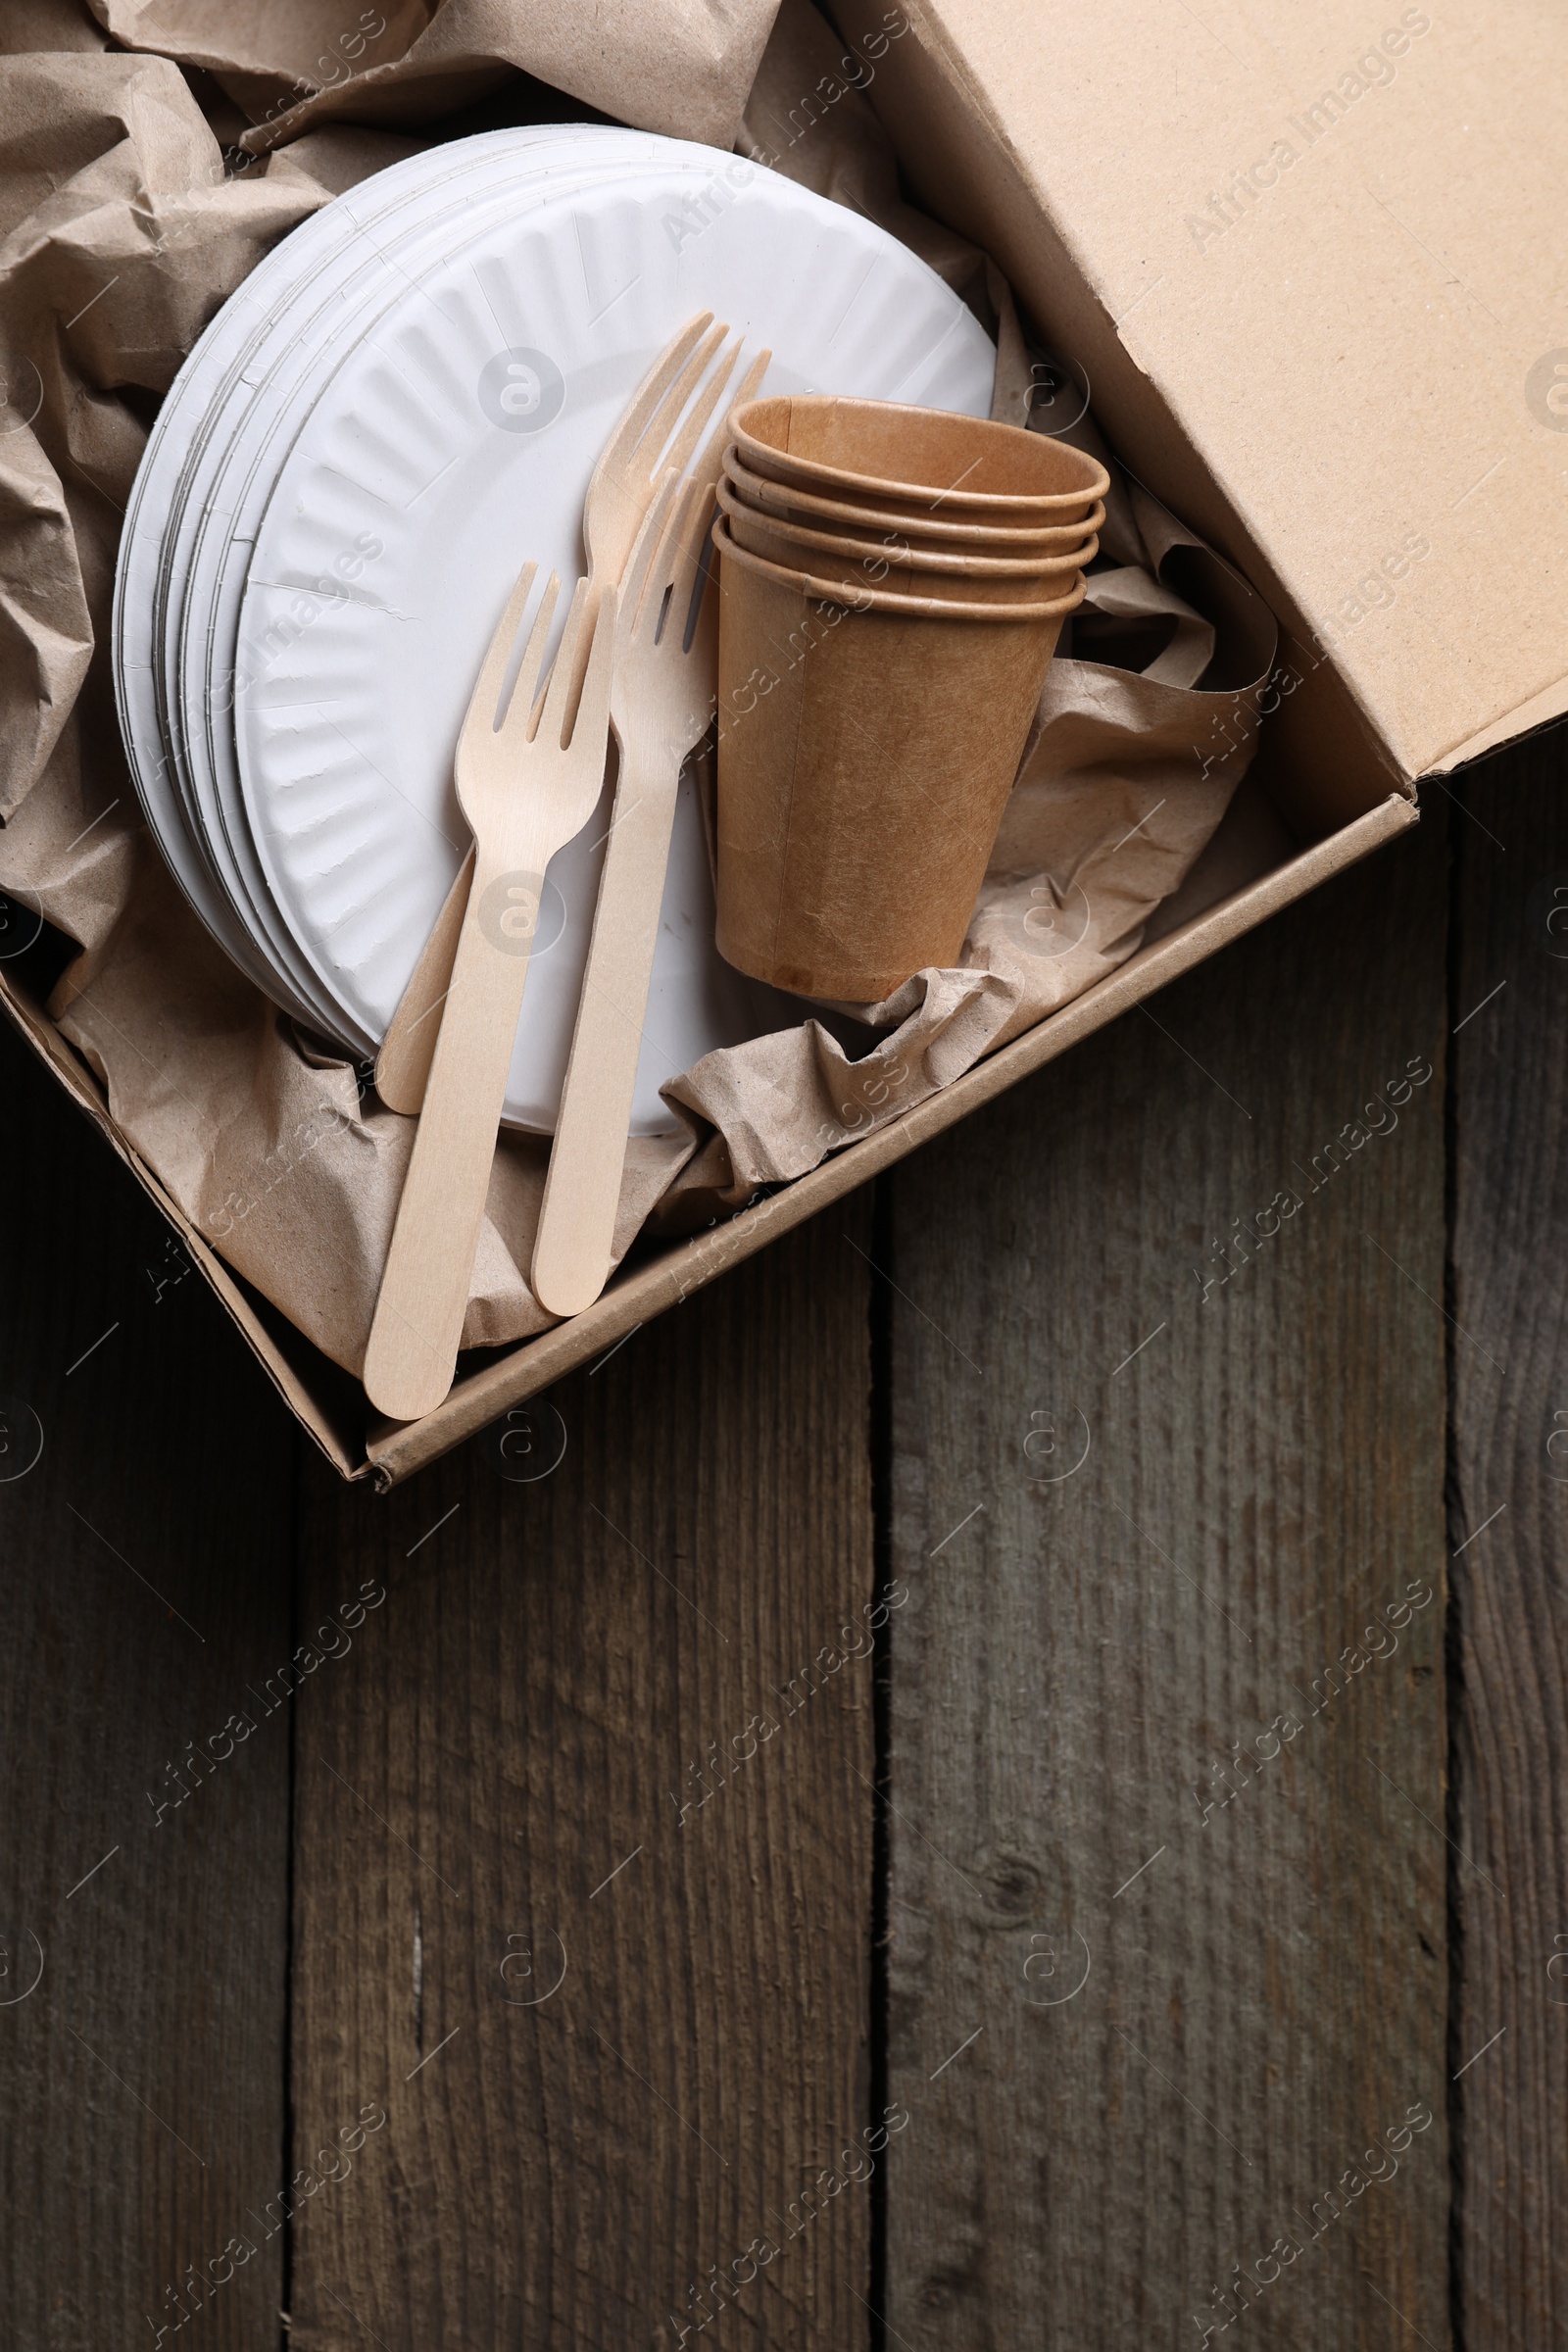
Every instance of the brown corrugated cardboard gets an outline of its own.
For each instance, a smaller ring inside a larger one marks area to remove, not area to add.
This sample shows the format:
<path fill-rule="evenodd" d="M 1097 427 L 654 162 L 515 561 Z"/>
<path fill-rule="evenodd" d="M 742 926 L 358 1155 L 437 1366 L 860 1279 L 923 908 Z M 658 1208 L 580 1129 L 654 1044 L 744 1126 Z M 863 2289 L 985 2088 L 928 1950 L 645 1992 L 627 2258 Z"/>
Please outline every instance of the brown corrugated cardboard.
<path fill-rule="evenodd" d="M 907 10 L 842 0 L 840 19 L 860 44 L 845 89 L 869 88 L 932 209 L 991 244 L 1046 328 L 1086 371 L 1120 457 L 1254 579 L 1295 634 L 1248 703 L 1248 733 L 1268 713 L 1261 767 L 1302 849 L 1297 852 L 1259 792 L 1233 813 L 1138 954 L 935 1093 L 713 1230 L 649 1250 L 587 1313 L 482 1362 L 420 1423 L 375 1428 L 356 1386 L 220 1261 L 123 1133 L 54 1026 L 0 974 L 0 991 L 19 1025 L 162 1206 L 287 1401 L 341 1472 L 392 1484 L 583 1362 L 1414 821 L 1412 782 L 1552 716 L 1568 698 L 1560 626 L 1568 329 L 1553 321 L 1544 240 L 1563 215 L 1565 170 L 1548 113 L 1565 55 L 1560 25 L 1452 27 L 1433 11 L 1392 9 L 1370 28 L 1337 4 L 1298 24 L 1273 0 L 1158 17 L 1124 0 L 1077 17 L 1054 0 L 1012 15 L 997 0 L 912 0 Z"/>
<path fill-rule="evenodd" d="M 1012 0 L 838 0 L 840 30 L 873 67 L 867 88 L 921 197 L 994 254 L 1042 326 L 1090 375 L 1096 412 L 1125 462 L 1262 587 L 1311 666 L 1281 717 L 1279 747 L 1296 767 L 1298 811 L 1348 812 L 1385 789 L 1378 759 L 1403 783 L 1482 751 L 1568 708 L 1568 335 L 1560 277 L 1568 204 L 1568 20 L 1556 9 L 1404 7 L 1392 0 L 1215 0 L 1200 10 Z"/>

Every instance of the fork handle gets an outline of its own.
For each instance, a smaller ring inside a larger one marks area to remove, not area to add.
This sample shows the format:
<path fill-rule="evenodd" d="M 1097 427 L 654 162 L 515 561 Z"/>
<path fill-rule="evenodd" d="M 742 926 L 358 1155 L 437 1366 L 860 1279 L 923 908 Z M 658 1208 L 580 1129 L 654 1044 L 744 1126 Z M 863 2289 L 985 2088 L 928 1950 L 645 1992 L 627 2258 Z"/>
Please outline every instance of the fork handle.
<path fill-rule="evenodd" d="M 530 1275 L 534 1295 L 549 1311 L 564 1316 L 580 1312 L 597 1298 L 608 1280 L 682 761 L 667 755 L 622 746 L 614 821 L 608 841 L 571 1049 L 548 1169 Z"/>
<path fill-rule="evenodd" d="M 451 1389 L 539 909 L 547 854 L 539 854 L 533 870 L 481 856 L 476 864 L 367 1351 L 364 1382 L 373 1405 L 393 1419 L 413 1420 L 436 1408 Z"/>

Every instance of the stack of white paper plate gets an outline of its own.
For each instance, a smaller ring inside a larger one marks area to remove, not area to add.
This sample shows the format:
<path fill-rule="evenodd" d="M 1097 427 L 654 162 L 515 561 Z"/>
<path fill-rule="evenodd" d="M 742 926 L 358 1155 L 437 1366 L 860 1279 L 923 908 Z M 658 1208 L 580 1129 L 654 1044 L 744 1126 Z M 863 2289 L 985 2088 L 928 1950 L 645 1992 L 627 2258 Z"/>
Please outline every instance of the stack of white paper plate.
<path fill-rule="evenodd" d="M 133 490 L 117 577 L 114 662 L 122 732 L 143 809 L 176 878 L 215 938 L 274 1002 L 361 1057 L 376 1051 L 468 845 L 451 775 L 455 743 L 483 653 L 523 562 L 576 579 L 585 490 L 596 459 L 639 378 L 680 324 L 705 309 L 772 356 L 767 391 L 830 391 L 986 414 L 996 353 L 965 306 L 909 251 L 856 214 L 723 152 L 610 126 L 513 129 L 441 146 L 380 173 L 312 217 L 259 266 L 205 332 L 165 401 Z M 716 956 L 708 855 L 695 796 L 682 787 L 638 1077 L 634 1133 L 671 1125 L 657 1089 L 707 1052 L 779 1024 L 778 1007 Z M 611 808 L 608 794 L 593 821 L 552 862 L 508 1089 L 508 1123 L 548 1133 L 555 1123 Z"/>

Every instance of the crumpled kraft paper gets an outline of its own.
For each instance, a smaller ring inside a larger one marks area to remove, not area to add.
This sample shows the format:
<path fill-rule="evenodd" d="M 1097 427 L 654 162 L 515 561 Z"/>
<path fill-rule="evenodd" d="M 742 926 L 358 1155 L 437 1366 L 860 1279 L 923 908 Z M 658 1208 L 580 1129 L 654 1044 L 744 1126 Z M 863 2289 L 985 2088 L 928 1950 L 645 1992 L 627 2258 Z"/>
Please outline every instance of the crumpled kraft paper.
<path fill-rule="evenodd" d="M 272 0 L 265 9 L 236 0 L 91 0 L 95 17 L 125 47 L 152 50 L 207 70 L 251 120 L 239 142 L 250 152 L 263 153 L 326 121 L 414 123 L 431 121 L 495 91 L 518 70 L 636 127 L 729 147 L 771 25 L 776 0 L 599 0 L 588 6 L 546 0 L 390 0 L 360 8 L 351 0 Z"/>
<path fill-rule="evenodd" d="M 104 0 L 97 12 L 114 32 L 171 52 L 122 54 L 70 0 L 24 0 L 0 40 L 0 884 L 82 946 L 50 1008 L 102 1081 L 119 1126 L 223 1256 L 331 1358 L 358 1370 L 414 1130 L 364 1090 L 359 1073 L 260 997 L 206 937 L 142 827 L 119 744 L 106 660 L 116 537 L 153 406 L 207 319 L 270 245 L 329 196 L 421 143 L 408 134 L 331 122 L 235 173 L 222 166 L 239 93 L 257 122 L 261 82 L 299 71 L 257 30 L 319 25 L 324 11 Z M 1162 572 L 1197 545 L 1116 477 L 1090 603 L 1109 631 L 1158 619 L 1170 640 L 1144 669 L 1059 658 L 1053 670 L 959 969 L 919 974 L 883 1006 L 855 1008 L 870 1053 L 853 1061 L 824 1018 L 710 1057 L 665 1092 L 687 1131 L 629 1151 L 616 1232 L 617 1258 L 639 1230 L 685 1231 L 791 1176 L 948 1080 L 1134 952 L 1150 910 L 1181 880 L 1219 817 L 1256 735 L 1248 689 L 1194 692 L 1213 633 Z M 1044 423 L 1039 385 L 1061 382 L 1024 343 L 1005 285 L 975 250 L 902 204 L 893 160 L 853 67 L 807 0 L 786 0 L 748 111 L 743 145 L 907 236 L 999 333 L 998 414 Z M 549 1323 L 525 1284 L 548 1144 L 510 1133 L 500 1140 L 464 1338 L 466 1347 L 513 1343 Z M 422 26 L 477 14 L 450 0 L 439 10 L 387 11 L 415 52 Z M 669 0 L 645 20 L 690 31 L 685 10 Z M 745 12 L 706 12 L 714 39 L 730 37 Z M 1092 419 L 1079 416 L 1065 436 L 1102 453 Z M 223 89 L 182 74 L 172 56 L 215 73 Z M 1228 675 L 1255 674 L 1232 646 Z M 1269 665 L 1261 616 L 1256 671 Z M 310 119 L 343 105 L 328 91 Z"/>
<path fill-rule="evenodd" d="M 90 17 L 80 0 L 9 0 L 0 20 L 0 57 L 34 52 L 84 50 L 102 51 L 109 44 L 101 27 Z M 31 210 L 30 202 L 22 209 Z"/>
<path fill-rule="evenodd" d="M 12 57 L 0 77 L 0 217 L 10 223 L 0 249 L 0 814 L 9 819 L 53 758 L 85 678 L 97 615 L 106 613 L 119 522 L 146 431 L 122 387 L 161 394 L 207 318 L 276 239 L 324 198 L 307 184 L 222 184 L 221 157 L 177 69 L 166 60 L 85 52 Z M 113 733 L 112 711 L 101 703 L 98 715 Z M 35 200 L 18 219 L 19 192 Z"/>

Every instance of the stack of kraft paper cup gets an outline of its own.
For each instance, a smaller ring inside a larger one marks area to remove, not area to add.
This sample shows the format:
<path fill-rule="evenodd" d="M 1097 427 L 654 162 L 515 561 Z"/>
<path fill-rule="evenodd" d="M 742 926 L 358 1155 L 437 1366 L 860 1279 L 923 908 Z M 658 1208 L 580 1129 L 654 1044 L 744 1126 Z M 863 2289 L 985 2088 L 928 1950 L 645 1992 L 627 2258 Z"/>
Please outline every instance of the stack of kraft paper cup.
<path fill-rule="evenodd" d="M 1104 467 L 1071 446 L 1008 425 L 893 404 L 815 396 L 760 399 L 735 409 L 714 534 L 720 564 L 717 944 L 728 962 L 784 990 L 843 1003 L 875 1003 L 922 967 L 956 964 L 1064 616 L 1080 603 L 1103 515 Z"/>

